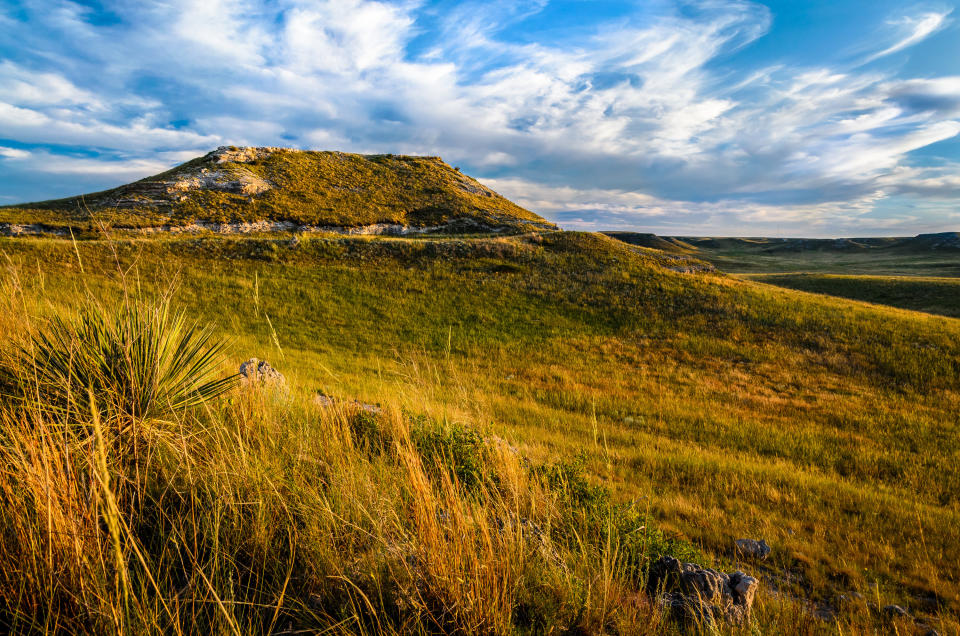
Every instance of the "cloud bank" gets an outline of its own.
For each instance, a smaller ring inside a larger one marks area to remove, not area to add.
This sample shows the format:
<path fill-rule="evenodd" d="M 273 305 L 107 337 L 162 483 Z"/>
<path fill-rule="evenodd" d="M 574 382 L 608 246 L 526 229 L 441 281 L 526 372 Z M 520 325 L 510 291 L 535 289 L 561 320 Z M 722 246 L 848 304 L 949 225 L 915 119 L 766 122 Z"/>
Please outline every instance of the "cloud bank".
<path fill-rule="evenodd" d="M 950 156 L 916 160 L 917 152 L 960 135 L 960 76 L 911 77 L 881 65 L 948 27 L 950 10 L 923 10 L 889 19 L 889 37 L 859 64 L 812 60 L 803 65 L 751 59 L 748 64 L 732 62 L 767 35 L 777 16 L 761 4 L 731 0 L 689 5 L 660 2 L 624 7 L 617 15 L 570 24 L 550 23 L 550 2 L 459 2 L 454 8 L 419 2 L 244 0 L 101 2 L 95 9 L 72 1 L 10 3 L 0 10 L 0 176 L 0 201 L 46 198 L 106 187 L 155 172 L 221 144 L 286 145 L 303 148 L 441 155 L 522 204 L 570 228 L 652 229 L 666 233 L 789 234 L 819 235 L 913 233 L 956 223 L 959 164 Z"/>

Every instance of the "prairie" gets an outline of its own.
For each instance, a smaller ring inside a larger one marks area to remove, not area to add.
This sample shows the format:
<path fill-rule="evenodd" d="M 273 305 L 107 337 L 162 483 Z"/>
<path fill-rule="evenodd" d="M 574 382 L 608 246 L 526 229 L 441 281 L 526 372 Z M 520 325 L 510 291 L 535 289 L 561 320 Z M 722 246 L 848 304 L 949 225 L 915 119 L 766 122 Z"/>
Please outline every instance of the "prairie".
<path fill-rule="evenodd" d="M 744 276 L 755 281 L 815 293 L 824 294 L 956 318 L 960 318 L 960 279 L 947 277 L 847 275 L 833 274 L 758 274 Z"/>
<path fill-rule="evenodd" d="M 258 407 L 233 416 L 222 411 L 182 417 L 200 432 L 183 438 L 196 445 L 173 462 L 224 480 L 223 519 L 233 523 L 248 500 L 262 530 L 281 534 L 346 520 L 346 531 L 378 537 L 377 546 L 394 545 L 393 530 L 430 527 L 388 495 L 408 483 L 429 485 L 439 508 L 480 505 L 402 463 L 362 460 L 340 451 L 349 418 L 316 417 L 309 405 L 317 392 L 388 406 L 395 438 L 410 439 L 405 412 L 503 440 L 533 466 L 583 466 L 582 492 L 602 487 L 614 504 L 649 518 L 672 550 L 689 550 L 718 567 L 741 568 L 760 577 L 765 588 L 755 623 L 762 631 L 909 631 L 929 624 L 944 633 L 955 632 L 960 604 L 960 487 L 957 407 L 960 384 L 960 323 L 952 319 L 773 287 L 717 273 L 676 272 L 655 255 L 599 235 L 552 232 L 501 238 L 206 237 L 99 240 L 15 239 L 0 244 L 11 290 L 2 323 L 12 338 L 54 314 L 70 316 L 85 295 L 114 300 L 131 287 L 150 297 L 174 288 L 174 302 L 227 338 L 233 367 L 252 356 L 268 360 L 288 377 L 298 405 Z M 488 550 L 483 557 L 462 545 L 443 548 L 476 560 L 444 575 L 440 607 L 427 603 L 389 624 L 401 631 L 419 623 L 410 616 L 446 616 L 458 629 L 539 630 L 517 617 L 531 612 L 586 631 L 668 630 L 651 605 L 626 600 L 633 592 L 608 519 L 606 541 L 565 544 L 564 569 L 542 564 L 508 578 L 506 556 L 526 544 L 492 545 L 482 523 L 471 537 Z M 371 590 L 400 579 L 396 563 L 363 579 L 372 563 L 345 538 L 344 554 L 356 555 L 357 572 L 319 570 L 363 594 L 344 592 L 336 612 L 324 601 L 319 624 L 345 631 L 371 630 L 389 603 L 371 600 Z M 489 491 L 484 505 L 543 510 L 547 525 L 564 515 L 545 484 L 531 486 L 526 473 L 505 459 L 495 465 L 509 495 Z M 232 546 L 190 565 L 211 580 L 203 586 L 209 602 L 227 597 Z M 323 521 L 286 522 L 310 483 L 326 483 Z M 304 576 L 290 545 L 284 545 L 267 594 L 243 602 L 276 605 L 285 568 Z M 774 550 L 766 562 L 741 561 L 732 548 L 739 537 L 765 538 Z M 461 580 L 514 582 L 482 602 Z M 889 621 L 871 605 L 902 604 L 914 618 Z M 563 583 L 528 586 L 530 576 L 560 577 Z M 302 471 L 319 456 L 325 477 Z M 318 550 L 339 545 L 297 535 Z M 222 488 L 212 476 L 203 506 Z M 249 621 L 236 631 L 257 631 L 262 625 Z M 163 488 L 162 470 L 149 488 Z"/>

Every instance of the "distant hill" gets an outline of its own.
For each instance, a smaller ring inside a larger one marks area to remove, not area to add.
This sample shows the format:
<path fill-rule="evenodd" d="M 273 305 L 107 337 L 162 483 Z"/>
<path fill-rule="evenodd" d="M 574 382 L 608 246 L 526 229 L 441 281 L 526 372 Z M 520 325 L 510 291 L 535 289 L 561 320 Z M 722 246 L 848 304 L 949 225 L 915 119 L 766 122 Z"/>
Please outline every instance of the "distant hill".
<path fill-rule="evenodd" d="M 827 251 L 846 252 L 860 250 L 928 250 L 932 249 L 949 250 L 960 250 L 960 232 L 945 232 L 934 234 L 922 234 L 912 237 L 877 237 L 820 239 L 798 238 L 724 238 L 702 237 L 657 237 L 664 241 L 683 243 L 695 250 L 699 248 L 728 250 L 737 248 L 770 253 L 782 252 Z"/>
<path fill-rule="evenodd" d="M 603 234 L 624 242 L 634 245 L 656 249 L 668 252 L 689 254 L 697 249 L 686 242 L 679 239 L 668 237 L 663 237 L 650 233 L 625 232 L 617 231 L 610 231 Z"/>
<path fill-rule="evenodd" d="M 870 250 L 885 251 L 922 251 L 939 250 L 943 251 L 960 250 L 960 232 L 948 232 L 918 235 L 913 237 L 876 237 L 827 239 L 748 237 L 692 237 L 684 236 L 670 237 L 647 233 L 610 231 L 603 234 L 627 243 L 673 252 L 694 253 L 700 250 L 733 252 L 738 251 L 760 254 L 795 253 L 811 251 L 845 253 Z"/>
<path fill-rule="evenodd" d="M 389 155 L 364 155 L 335 152 L 299 151 L 281 147 L 223 147 L 155 176 L 101 192 L 67 198 L 0 208 L 0 222 L 9 229 L 32 223 L 55 228 L 97 222 L 131 228 L 195 223 L 240 224 L 260 223 L 257 227 L 282 229 L 299 226 L 360 228 L 374 226 L 372 234 L 399 228 L 420 231 L 518 231 L 529 228 L 554 229 L 553 224 L 510 201 L 436 157 Z"/>
<path fill-rule="evenodd" d="M 924 249 L 945 250 L 960 250 L 960 232 L 941 232 L 943 233 L 921 234 L 909 239 L 902 239 L 901 247 L 911 247 Z"/>

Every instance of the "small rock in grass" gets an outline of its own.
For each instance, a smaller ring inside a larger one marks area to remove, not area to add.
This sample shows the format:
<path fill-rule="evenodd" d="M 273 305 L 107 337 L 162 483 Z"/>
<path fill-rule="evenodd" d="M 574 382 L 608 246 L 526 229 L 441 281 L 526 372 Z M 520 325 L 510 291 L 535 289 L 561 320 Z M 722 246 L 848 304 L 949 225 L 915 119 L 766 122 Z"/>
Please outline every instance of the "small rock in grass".
<path fill-rule="evenodd" d="M 382 413 L 382 409 L 379 405 L 363 403 L 359 401 L 354 400 L 353 404 L 360 409 L 368 413 L 376 415 Z"/>
<path fill-rule="evenodd" d="M 284 384 L 285 380 L 284 376 L 266 361 L 252 358 L 240 365 L 239 373 L 242 377 L 241 379 L 244 384 L 258 384 L 269 383 Z"/>
<path fill-rule="evenodd" d="M 321 407 L 326 408 L 332 407 L 338 404 L 338 403 L 347 407 L 351 407 L 374 415 L 378 415 L 382 413 L 382 407 L 378 404 L 372 404 L 364 403 L 358 400 L 354 400 L 347 402 L 338 398 L 319 392 L 313 397 L 313 403 Z"/>
<path fill-rule="evenodd" d="M 746 538 L 742 538 L 735 541 L 736 548 L 738 553 L 744 556 L 751 557 L 759 560 L 763 560 L 767 558 L 771 552 L 770 546 L 762 539 L 758 541 Z"/>
<path fill-rule="evenodd" d="M 334 400 L 329 396 L 325 394 L 318 392 L 313 401 L 317 405 L 321 407 L 326 408 L 334 406 Z"/>
<path fill-rule="evenodd" d="M 757 579 L 741 572 L 725 573 L 702 567 L 696 564 L 681 562 L 669 556 L 663 556 L 651 566 L 648 582 L 648 592 L 652 594 L 664 594 L 662 602 L 671 611 L 700 625 L 713 626 L 719 619 L 731 624 L 743 624 L 749 621 L 750 613 L 759 584 Z"/>
<path fill-rule="evenodd" d="M 894 604 L 890 604 L 883 608 L 883 613 L 890 617 L 908 617 L 908 612 L 902 607 Z"/>

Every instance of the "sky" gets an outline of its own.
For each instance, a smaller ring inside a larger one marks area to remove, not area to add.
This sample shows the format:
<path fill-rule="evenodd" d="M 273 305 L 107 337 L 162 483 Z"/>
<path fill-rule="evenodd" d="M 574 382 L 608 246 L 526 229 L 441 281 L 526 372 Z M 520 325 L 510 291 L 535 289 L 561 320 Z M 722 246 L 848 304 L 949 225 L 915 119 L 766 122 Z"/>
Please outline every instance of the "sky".
<path fill-rule="evenodd" d="M 222 145 L 259 145 L 356 152 L 437 155 L 522 205 L 569 229 L 649 231 L 667 235 L 797 236 L 821 237 L 899 235 L 960 230 L 960 2 L 910 2 L 885 0 L 679 1 L 522 0 L 446 1 L 296 0 L 0 0 L 0 205 L 102 190 L 167 169 Z"/>

